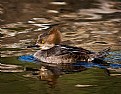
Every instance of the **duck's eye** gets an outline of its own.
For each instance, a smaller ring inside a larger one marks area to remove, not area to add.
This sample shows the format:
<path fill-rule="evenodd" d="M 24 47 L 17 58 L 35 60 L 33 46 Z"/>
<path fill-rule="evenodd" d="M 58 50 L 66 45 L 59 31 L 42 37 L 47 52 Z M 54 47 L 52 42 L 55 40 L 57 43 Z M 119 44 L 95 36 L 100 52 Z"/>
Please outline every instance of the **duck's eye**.
<path fill-rule="evenodd" d="M 43 39 L 41 42 L 43 45 L 45 43 Z"/>

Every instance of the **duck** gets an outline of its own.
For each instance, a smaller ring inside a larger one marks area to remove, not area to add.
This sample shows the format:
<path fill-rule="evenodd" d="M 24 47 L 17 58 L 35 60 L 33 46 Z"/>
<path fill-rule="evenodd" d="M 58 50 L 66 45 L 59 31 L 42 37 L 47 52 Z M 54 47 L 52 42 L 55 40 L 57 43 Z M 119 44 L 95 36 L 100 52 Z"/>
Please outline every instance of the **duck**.
<path fill-rule="evenodd" d="M 57 27 L 52 27 L 52 28 L 43 33 L 39 35 L 37 40 L 36 45 L 39 46 L 40 49 L 36 52 L 35 52 L 33 56 L 38 60 L 45 63 L 52 64 L 72 64 L 78 62 L 91 62 L 95 60 L 97 60 L 97 58 L 101 58 L 105 56 L 106 56 L 107 53 L 110 49 L 111 48 L 107 48 L 99 52 L 96 52 L 85 49 L 81 47 L 72 46 L 65 44 L 63 44 L 62 37 L 62 35 L 60 31 Z"/>

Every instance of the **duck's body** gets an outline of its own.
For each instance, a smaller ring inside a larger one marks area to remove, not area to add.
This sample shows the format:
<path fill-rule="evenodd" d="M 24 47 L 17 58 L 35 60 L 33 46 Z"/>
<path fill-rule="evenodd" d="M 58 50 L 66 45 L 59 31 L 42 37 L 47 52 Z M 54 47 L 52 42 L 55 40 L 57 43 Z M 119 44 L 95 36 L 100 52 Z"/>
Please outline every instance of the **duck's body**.
<path fill-rule="evenodd" d="M 43 43 L 43 38 L 42 38 L 44 34 L 44 38 L 46 36 L 47 36 L 46 39 L 46 40 L 41 48 L 42 48 L 41 50 L 37 51 L 34 55 L 34 57 L 43 62 L 49 63 L 60 64 L 71 63 L 75 63 L 79 61 L 87 61 L 85 62 L 91 61 L 100 56 L 102 56 L 98 54 L 100 53 L 97 53 L 81 48 L 71 46 L 65 45 L 60 44 L 61 40 L 59 34 L 60 36 L 60 32 L 58 30 L 54 29 L 53 29 L 49 31 L 50 32 L 45 35 L 44 33 L 43 35 L 39 36 L 37 43 L 38 44 Z M 50 38 L 52 39 L 49 39 Z"/>
<path fill-rule="evenodd" d="M 64 45 L 56 45 L 52 47 L 52 48 L 44 50 L 40 50 L 35 53 L 34 55 L 38 60 L 49 63 L 58 63 L 56 64 L 65 63 L 74 63 L 78 61 L 88 61 L 94 58 L 90 57 L 95 53 L 88 50 L 86 50 L 82 48 L 75 47 Z"/>

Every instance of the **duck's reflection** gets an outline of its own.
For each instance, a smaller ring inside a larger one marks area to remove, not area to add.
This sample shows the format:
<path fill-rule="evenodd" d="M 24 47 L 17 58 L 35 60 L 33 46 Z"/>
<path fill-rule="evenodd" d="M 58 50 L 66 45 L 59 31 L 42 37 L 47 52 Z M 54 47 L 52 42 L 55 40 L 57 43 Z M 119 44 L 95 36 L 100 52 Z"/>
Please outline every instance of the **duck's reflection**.
<path fill-rule="evenodd" d="M 70 73 L 78 72 L 86 70 L 88 68 L 86 68 L 82 66 L 75 66 L 72 64 L 60 64 L 62 65 L 58 64 L 54 65 L 53 64 L 41 63 L 39 70 L 38 68 L 32 68 L 26 67 L 26 71 L 32 71 L 32 76 L 33 74 L 32 78 L 34 75 L 34 79 L 36 74 L 37 78 L 38 78 L 43 81 L 46 81 L 50 88 L 54 88 L 56 86 L 58 78 L 62 75 Z"/>
<path fill-rule="evenodd" d="M 47 84 L 52 88 L 54 88 L 57 82 L 57 80 L 61 74 L 61 72 L 60 68 L 51 66 L 41 66 L 40 70 L 38 74 L 40 80 L 48 81 L 47 82 Z"/>
<path fill-rule="evenodd" d="M 47 84 L 51 87 L 49 88 L 54 88 L 55 87 L 57 83 L 57 79 L 62 75 L 66 73 L 79 72 L 84 70 L 87 68 L 80 66 L 73 66 L 69 64 L 63 65 L 58 65 L 54 66 L 49 64 L 47 65 L 42 65 L 40 69 L 39 68 L 38 76 L 40 80 L 48 81 L 47 82 Z"/>

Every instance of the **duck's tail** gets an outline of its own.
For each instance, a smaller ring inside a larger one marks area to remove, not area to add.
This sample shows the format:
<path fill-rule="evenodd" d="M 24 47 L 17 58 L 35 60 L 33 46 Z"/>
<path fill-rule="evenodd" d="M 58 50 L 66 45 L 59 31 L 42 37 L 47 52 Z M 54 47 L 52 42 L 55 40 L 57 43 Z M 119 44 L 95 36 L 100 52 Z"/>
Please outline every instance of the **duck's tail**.
<path fill-rule="evenodd" d="M 105 49 L 96 53 L 96 58 L 102 58 L 102 59 L 106 57 L 108 54 L 109 56 L 109 52 L 111 48 L 109 47 Z"/>
<path fill-rule="evenodd" d="M 109 47 L 105 49 L 96 53 L 95 56 L 94 60 L 91 62 L 96 63 L 107 65 L 109 64 L 105 61 L 104 62 L 104 58 L 108 55 L 109 55 L 110 47 Z"/>

